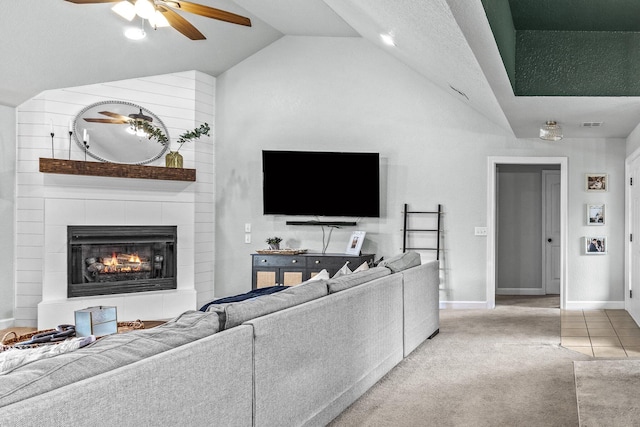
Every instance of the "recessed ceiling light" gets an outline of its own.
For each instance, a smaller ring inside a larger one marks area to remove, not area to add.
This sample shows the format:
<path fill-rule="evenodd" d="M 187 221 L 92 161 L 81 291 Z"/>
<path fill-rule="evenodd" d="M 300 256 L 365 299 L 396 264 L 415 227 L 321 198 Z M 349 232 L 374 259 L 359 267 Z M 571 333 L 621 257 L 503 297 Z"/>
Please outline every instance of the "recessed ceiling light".
<path fill-rule="evenodd" d="M 393 36 L 389 34 L 380 34 L 381 39 L 383 42 L 385 44 L 389 46 L 396 46 Z"/>
<path fill-rule="evenodd" d="M 146 37 L 146 32 L 141 28 L 134 27 L 130 27 L 130 28 L 125 29 L 124 34 L 126 37 L 132 40 L 140 40 Z"/>

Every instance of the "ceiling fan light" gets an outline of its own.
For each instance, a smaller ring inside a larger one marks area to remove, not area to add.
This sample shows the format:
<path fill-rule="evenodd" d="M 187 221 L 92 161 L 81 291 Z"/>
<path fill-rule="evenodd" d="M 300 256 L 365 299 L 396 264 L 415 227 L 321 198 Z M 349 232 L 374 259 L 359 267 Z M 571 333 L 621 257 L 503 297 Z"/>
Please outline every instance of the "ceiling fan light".
<path fill-rule="evenodd" d="M 146 33 L 142 28 L 130 27 L 125 30 L 124 33 L 127 38 L 133 40 L 140 40 L 146 37 Z"/>
<path fill-rule="evenodd" d="M 155 11 L 155 5 L 148 0 L 136 0 L 135 5 L 135 10 L 137 15 L 144 19 L 150 19 L 153 15 Z"/>
<path fill-rule="evenodd" d="M 112 7 L 113 11 L 125 19 L 129 21 L 133 20 L 136 14 L 135 6 L 130 2 L 125 0 L 118 3 Z"/>
<path fill-rule="evenodd" d="M 563 137 L 562 129 L 559 124 L 555 121 L 547 121 L 540 129 L 539 138 L 543 140 L 550 141 L 560 141 Z"/>
<path fill-rule="evenodd" d="M 168 21 L 165 17 L 160 11 L 156 10 L 154 14 L 149 18 L 149 22 L 152 27 L 155 28 L 165 27 L 169 27 L 170 25 Z"/>

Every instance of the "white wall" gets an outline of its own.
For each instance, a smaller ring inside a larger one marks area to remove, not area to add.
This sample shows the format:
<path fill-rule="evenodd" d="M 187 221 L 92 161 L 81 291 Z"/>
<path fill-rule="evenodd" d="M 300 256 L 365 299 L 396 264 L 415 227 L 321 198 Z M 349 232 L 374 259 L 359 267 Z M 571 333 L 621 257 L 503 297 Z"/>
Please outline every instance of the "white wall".
<path fill-rule="evenodd" d="M 0 328 L 10 327 L 13 319 L 15 297 L 14 296 L 14 279 L 13 266 L 15 242 L 14 238 L 15 184 L 15 174 L 16 154 L 15 147 L 16 123 L 15 109 L 11 107 L 0 106 L 0 232 L 0 271 L 4 277 L 0 284 Z"/>
<path fill-rule="evenodd" d="M 440 202 L 444 208 L 444 245 L 441 301 L 481 303 L 486 301 L 486 238 L 474 236 L 474 226 L 487 226 L 487 156 L 565 156 L 569 158 L 569 242 L 568 246 L 569 300 L 602 304 L 623 301 L 623 191 L 625 144 L 623 140 L 564 140 L 559 143 L 517 139 L 465 105 L 457 96 L 443 91 L 365 40 L 346 38 L 317 38 L 286 36 L 218 77 L 216 104 L 216 295 L 221 296 L 248 291 L 251 285 L 251 253 L 266 246 L 264 239 L 272 234 L 282 236 L 289 246 L 320 252 L 322 235 L 319 228 L 286 226 L 287 217 L 262 215 L 261 178 L 261 149 L 278 149 L 379 151 L 382 159 L 382 218 L 363 219 L 356 228 L 368 231 L 363 251 L 387 257 L 401 250 L 402 206 L 406 201 L 414 209 L 433 209 Z M 588 232 L 584 220 L 584 204 L 596 199 L 607 203 L 609 225 L 609 255 L 597 258 L 581 255 L 580 238 Z M 583 186 L 584 172 L 609 172 L 612 191 L 594 196 L 585 192 Z M 328 252 L 343 252 L 352 229 L 334 231 Z M 358 177 L 329 169 L 310 173 L 342 174 L 352 186 Z M 244 244 L 244 223 L 252 223 L 252 244 Z"/>

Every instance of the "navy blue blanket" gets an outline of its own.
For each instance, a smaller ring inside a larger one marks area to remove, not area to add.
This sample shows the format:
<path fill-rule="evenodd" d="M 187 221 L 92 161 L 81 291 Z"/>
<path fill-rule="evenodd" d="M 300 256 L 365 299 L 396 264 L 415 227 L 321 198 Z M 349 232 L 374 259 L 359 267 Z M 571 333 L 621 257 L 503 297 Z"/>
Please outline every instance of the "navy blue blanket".
<path fill-rule="evenodd" d="M 272 294 L 283 290 L 288 288 L 290 286 L 274 286 L 268 287 L 258 288 L 246 293 L 222 298 L 209 302 L 199 309 L 200 311 L 205 312 L 210 305 L 217 304 L 236 302 L 242 301 L 258 297 L 264 295 Z"/>

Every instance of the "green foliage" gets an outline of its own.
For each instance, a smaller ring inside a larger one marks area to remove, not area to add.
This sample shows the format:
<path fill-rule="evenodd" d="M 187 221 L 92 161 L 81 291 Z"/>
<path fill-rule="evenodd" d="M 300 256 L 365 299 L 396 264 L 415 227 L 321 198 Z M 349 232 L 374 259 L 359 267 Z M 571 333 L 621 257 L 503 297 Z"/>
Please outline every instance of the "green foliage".
<path fill-rule="evenodd" d="M 133 129 L 142 129 L 146 133 L 149 140 L 155 140 L 163 145 L 169 144 L 169 138 L 163 133 L 161 129 L 146 121 L 141 122 L 133 120 L 130 120 L 129 122 Z M 188 131 L 180 135 L 177 142 L 181 145 L 176 152 L 181 148 L 184 143 L 198 139 L 203 135 L 210 136 L 210 127 L 207 122 L 190 131 Z"/>
<path fill-rule="evenodd" d="M 177 142 L 182 145 L 184 143 L 194 139 L 199 139 L 203 135 L 209 136 L 210 127 L 207 123 L 203 123 L 200 127 L 196 128 L 191 131 L 187 131 L 180 136 Z"/>
<path fill-rule="evenodd" d="M 269 237 L 271 238 L 268 238 L 264 241 L 268 244 L 279 244 L 283 239 L 279 237 Z"/>
<path fill-rule="evenodd" d="M 161 129 L 153 125 L 149 122 L 143 120 L 141 123 L 137 123 L 133 120 L 129 123 L 134 127 L 141 128 L 147 135 L 149 140 L 155 139 L 163 145 L 169 144 L 168 137 L 163 133 Z"/>

